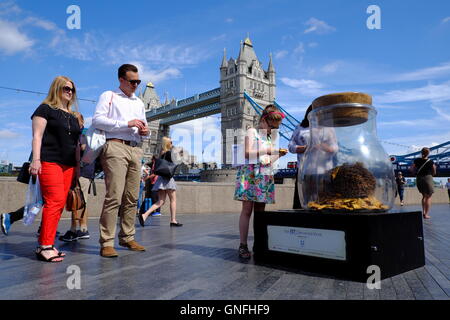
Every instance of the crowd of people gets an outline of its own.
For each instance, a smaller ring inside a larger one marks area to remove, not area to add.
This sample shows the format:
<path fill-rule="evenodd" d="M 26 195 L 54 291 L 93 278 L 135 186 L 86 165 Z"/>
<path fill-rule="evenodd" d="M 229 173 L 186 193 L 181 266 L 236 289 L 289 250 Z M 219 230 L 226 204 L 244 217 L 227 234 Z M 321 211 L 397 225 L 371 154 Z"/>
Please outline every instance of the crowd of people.
<path fill-rule="evenodd" d="M 39 231 L 38 246 L 34 252 L 39 260 L 50 262 L 62 262 L 66 254 L 54 247 L 58 226 L 70 188 L 78 182 L 87 203 L 96 192 L 94 180 L 97 166 L 101 166 L 104 173 L 106 192 L 99 221 L 100 256 L 111 258 L 119 256 L 114 247 L 118 217 L 119 221 L 118 244 L 130 250 L 143 252 L 147 249 L 135 240 L 135 227 L 136 215 L 142 228 L 149 216 L 160 215 L 160 209 L 169 197 L 170 209 L 170 227 L 180 227 L 184 225 L 176 219 L 176 184 L 174 178 L 155 175 L 155 166 L 159 159 L 172 163 L 172 139 L 163 137 L 161 154 L 143 167 L 142 139 L 150 134 L 143 102 L 134 94 L 141 81 L 136 66 L 125 63 L 118 70 L 119 89 L 101 94 L 92 120 L 92 126 L 105 132 L 106 141 L 97 160 L 87 165 L 80 160 L 87 144 L 83 117 L 77 110 L 76 84 L 68 77 L 58 76 L 53 80 L 47 97 L 32 115 L 32 157 L 30 167 L 31 175 L 39 177 L 43 201 L 42 218 Z M 269 105 L 262 112 L 257 127 L 248 129 L 245 139 L 245 163 L 240 166 L 237 172 L 234 199 L 242 202 L 239 224 L 240 244 L 237 252 L 241 259 L 250 259 L 251 253 L 247 244 L 251 214 L 259 214 L 265 210 L 265 205 L 275 203 L 274 161 L 287 154 L 288 150 L 274 148 L 275 133 L 286 116 L 274 105 Z M 436 167 L 432 160 L 428 159 L 429 149 L 424 147 L 421 158 L 415 160 L 411 169 L 417 174 L 417 187 L 423 196 L 422 203 L 424 219 L 430 219 L 431 197 L 433 193 L 433 177 L 436 173 Z M 304 118 L 294 131 L 289 146 L 289 151 L 297 155 L 298 164 L 297 168 L 301 168 L 304 154 L 311 140 L 308 116 L 312 109 L 311 105 L 306 111 Z M 86 208 L 72 212 L 71 229 L 58 238 L 62 241 L 69 242 L 90 238 L 87 221 L 89 214 Z M 12 224 L 24 217 L 24 207 L 16 211 L 0 215 L 3 234 L 8 234 Z M 400 172 L 396 179 L 402 206 L 405 181 Z M 293 209 L 301 209 L 301 204 L 298 195 L 298 179 L 296 179 Z M 137 205 L 145 189 L 145 198 L 151 199 L 151 207 L 144 201 Z M 450 178 L 447 185 L 450 200 Z"/>

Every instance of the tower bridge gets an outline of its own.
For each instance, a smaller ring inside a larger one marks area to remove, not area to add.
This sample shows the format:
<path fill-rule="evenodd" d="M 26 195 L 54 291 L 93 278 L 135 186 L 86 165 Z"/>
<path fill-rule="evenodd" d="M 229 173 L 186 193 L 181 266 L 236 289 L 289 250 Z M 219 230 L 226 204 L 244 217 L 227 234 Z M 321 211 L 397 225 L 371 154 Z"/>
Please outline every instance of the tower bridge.
<path fill-rule="evenodd" d="M 274 103 L 276 93 L 275 70 L 272 59 L 270 54 L 267 69 L 263 68 L 263 64 L 257 57 L 251 40 L 248 36 L 241 44 L 237 59 L 227 58 L 225 49 L 220 67 L 220 87 L 193 96 L 182 100 L 166 101 L 162 104 L 152 83 L 147 84 L 144 93 L 140 95 L 146 107 L 146 115 L 150 130 L 150 138 L 144 146 L 145 158 L 149 159 L 153 154 L 157 154 L 161 147 L 161 137 L 169 135 L 170 126 L 176 124 L 217 114 L 221 114 L 222 148 L 222 163 L 226 163 L 225 159 L 231 159 L 231 145 L 242 142 L 243 137 L 227 136 L 228 129 L 245 131 L 249 128 L 255 126 L 259 118 L 258 113 L 245 95 L 247 95 L 260 106 L 264 106 Z"/>

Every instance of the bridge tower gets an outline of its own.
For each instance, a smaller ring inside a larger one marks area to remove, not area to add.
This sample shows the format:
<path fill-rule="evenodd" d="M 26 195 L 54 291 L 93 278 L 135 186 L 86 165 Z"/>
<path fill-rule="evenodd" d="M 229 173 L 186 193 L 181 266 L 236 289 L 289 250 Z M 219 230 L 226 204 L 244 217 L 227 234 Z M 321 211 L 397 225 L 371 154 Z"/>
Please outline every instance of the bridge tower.
<path fill-rule="evenodd" d="M 145 161 L 150 161 L 153 155 L 158 155 L 161 148 L 161 141 L 163 136 L 169 134 L 169 127 L 164 125 L 160 125 L 160 120 L 156 120 L 148 123 L 150 132 L 149 138 L 144 140 L 143 144 L 144 158 Z M 140 94 L 139 98 L 144 102 L 146 112 L 161 107 L 161 102 L 153 84 L 150 81 L 146 86 L 144 92 Z"/>
<path fill-rule="evenodd" d="M 241 40 L 239 55 L 236 61 L 232 57 L 227 61 L 225 49 L 220 69 L 220 86 L 221 126 L 223 143 L 222 148 L 222 168 L 229 168 L 231 165 L 231 149 L 233 144 L 243 143 L 243 136 L 239 134 L 239 130 L 244 133 L 248 128 L 257 126 L 259 118 L 255 111 L 248 101 L 244 97 L 244 91 L 252 97 L 259 105 L 264 106 L 273 103 L 276 94 L 275 71 L 272 60 L 272 56 L 270 54 L 268 69 L 264 70 L 263 65 L 258 59 L 254 50 L 253 45 L 248 36 L 243 43 Z"/>

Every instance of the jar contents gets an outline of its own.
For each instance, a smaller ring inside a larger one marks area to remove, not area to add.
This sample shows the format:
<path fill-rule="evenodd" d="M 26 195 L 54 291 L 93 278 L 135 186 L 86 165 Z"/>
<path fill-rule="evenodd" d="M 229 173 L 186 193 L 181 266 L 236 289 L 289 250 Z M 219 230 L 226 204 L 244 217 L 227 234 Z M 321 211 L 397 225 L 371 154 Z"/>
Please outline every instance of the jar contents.
<path fill-rule="evenodd" d="M 350 210 L 359 210 L 363 209 L 372 210 L 386 210 L 389 208 L 374 197 L 376 186 L 376 180 L 373 174 L 360 162 L 353 164 L 345 163 L 326 172 L 326 180 L 330 181 L 326 192 L 320 193 L 318 202 L 311 201 L 307 204 L 309 208 L 318 210 L 327 209 L 337 210 L 341 209 Z"/>

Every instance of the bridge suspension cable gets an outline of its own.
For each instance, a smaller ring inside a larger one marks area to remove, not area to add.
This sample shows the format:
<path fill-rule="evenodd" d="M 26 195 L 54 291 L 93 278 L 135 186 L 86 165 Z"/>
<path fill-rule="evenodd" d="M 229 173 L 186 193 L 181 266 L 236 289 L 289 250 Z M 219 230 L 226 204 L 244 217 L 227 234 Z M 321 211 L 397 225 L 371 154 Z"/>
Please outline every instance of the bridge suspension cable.
<path fill-rule="evenodd" d="M 0 89 L 8 90 L 13 91 L 19 92 L 36 94 L 41 95 L 47 95 L 47 93 L 40 92 L 36 91 L 29 90 L 17 88 L 12 88 L 8 87 L 0 86 Z M 98 101 L 89 99 L 78 98 L 78 100 L 90 102 L 95 103 Z"/>
<path fill-rule="evenodd" d="M 281 123 L 281 129 L 279 132 L 282 137 L 288 141 L 290 141 L 290 136 L 294 130 L 296 125 L 292 125 L 292 124 L 289 125 L 285 123 Z M 261 115 L 263 111 L 263 108 L 257 103 L 245 92 L 244 91 L 244 96 L 250 103 L 258 115 Z M 290 115 L 288 117 L 292 118 L 289 122 L 296 118 L 294 118 Z"/>

